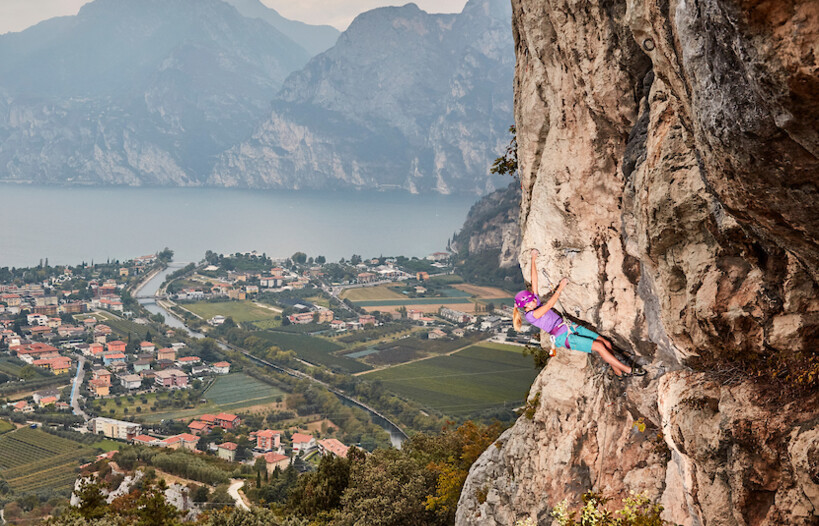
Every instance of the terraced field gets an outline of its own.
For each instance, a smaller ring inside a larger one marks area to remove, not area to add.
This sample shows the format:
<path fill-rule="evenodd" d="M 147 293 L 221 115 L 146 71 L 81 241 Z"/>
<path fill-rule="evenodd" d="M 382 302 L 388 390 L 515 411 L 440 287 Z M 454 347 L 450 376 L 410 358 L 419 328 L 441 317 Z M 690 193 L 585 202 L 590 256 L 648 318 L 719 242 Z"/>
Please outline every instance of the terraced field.
<path fill-rule="evenodd" d="M 401 396 L 415 400 L 430 408 L 438 410 L 445 414 L 457 415 L 499 406 L 516 406 L 522 403 L 538 371 L 533 368 L 531 358 L 524 357 L 518 347 L 487 343 L 481 343 L 447 356 L 436 357 L 367 374 L 368 380 L 380 379 L 387 388 Z"/>
<path fill-rule="evenodd" d="M 20 493 L 67 490 L 71 488 L 76 477 L 76 467 L 84 461 L 92 460 L 96 454 L 95 450 L 81 444 L 49 434 L 39 430 L 27 428 L 23 428 L 0 436 L 0 477 L 6 480 L 15 492 Z"/>

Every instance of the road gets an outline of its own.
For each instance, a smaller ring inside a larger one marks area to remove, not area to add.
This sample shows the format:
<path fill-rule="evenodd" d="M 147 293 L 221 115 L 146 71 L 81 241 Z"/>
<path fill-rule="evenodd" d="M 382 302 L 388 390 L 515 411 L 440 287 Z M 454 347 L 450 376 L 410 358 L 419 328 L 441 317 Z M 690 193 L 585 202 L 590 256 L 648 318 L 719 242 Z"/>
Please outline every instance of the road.
<path fill-rule="evenodd" d="M 83 372 L 85 361 L 85 357 L 81 356 L 78 356 L 77 372 L 75 376 L 71 392 L 71 398 L 70 403 L 75 415 L 80 416 L 86 421 L 90 420 L 88 416 L 80 407 L 78 401 L 79 392 L 83 377 Z"/>
<path fill-rule="evenodd" d="M 245 501 L 243 496 L 240 492 L 241 488 L 244 486 L 245 482 L 241 480 L 236 480 L 234 478 L 228 490 L 228 494 L 234 499 L 236 507 L 243 510 L 249 511 L 250 508 Z"/>

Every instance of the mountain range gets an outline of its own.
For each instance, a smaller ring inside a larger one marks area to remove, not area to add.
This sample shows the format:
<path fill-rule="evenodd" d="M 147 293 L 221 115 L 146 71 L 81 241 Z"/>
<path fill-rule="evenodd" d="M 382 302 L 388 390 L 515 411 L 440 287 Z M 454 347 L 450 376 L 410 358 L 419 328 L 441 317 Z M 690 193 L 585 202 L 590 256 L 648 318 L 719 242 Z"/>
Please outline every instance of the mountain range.
<path fill-rule="evenodd" d="M 486 168 L 508 140 L 505 131 L 512 119 L 512 80 L 514 61 L 509 4 L 501 0 L 470 0 L 461 14 L 428 14 L 414 5 L 376 9 L 359 15 L 345 32 L 288 20 L 256 0 L 96 0 L 84 6 L 76 16 L 50 19 L 22 32 L 0 36 L 0 180 L 55 184 L 200 185 L 295 189 L 316 188 L 398 188 L 414 192 L 484 192 L 495 188 Z"/>

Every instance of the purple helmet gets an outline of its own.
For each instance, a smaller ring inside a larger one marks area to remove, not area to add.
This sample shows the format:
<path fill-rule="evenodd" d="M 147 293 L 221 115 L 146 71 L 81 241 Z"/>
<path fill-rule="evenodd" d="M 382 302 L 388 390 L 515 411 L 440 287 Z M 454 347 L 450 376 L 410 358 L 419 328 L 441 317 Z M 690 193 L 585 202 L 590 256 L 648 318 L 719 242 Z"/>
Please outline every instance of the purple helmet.
<path fill-rule="evenodd" d="M 517 307 L 523 309 L 527 303 L 533 300 L 537 301 L 539 304 L 539 299 L 537 295 L 527 290 L 523 290 L 516 294 L 515 299 L 515 303 Z"/>

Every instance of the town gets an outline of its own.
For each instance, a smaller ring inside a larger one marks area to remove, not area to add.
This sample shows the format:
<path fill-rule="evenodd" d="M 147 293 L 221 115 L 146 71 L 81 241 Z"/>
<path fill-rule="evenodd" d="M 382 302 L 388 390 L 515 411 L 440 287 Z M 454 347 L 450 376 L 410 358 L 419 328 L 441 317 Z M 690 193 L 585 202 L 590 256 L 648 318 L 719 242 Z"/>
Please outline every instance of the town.
<path fill-rule="evenodd" d="M 512 359 L 533 337 L 511 330 L 511 302 L 507 291 L 465 284 L 455 276 L 448 252 L 422 258 L 352 258 L 331 263 L 299 253 L 279 261 L 254 252 L 224 255 L 208 252 L 201 263 L 168 269 L 172 254 L 167 251 L 127 261 L 64 267 L 3 270 L 0 297 L 1 350 L 0 367 L 0 396 L 7 397 L 3 412 L 16 439 L 38 444 L 48 432 L 58 440 L 74 439 L 106 451 L 86 460 L 110 460 L 126 444 L 199 455 L 266 473 L 266 480 L 289 468 L 301 472 L 315 471 L 322 457 L 346 458 L 351 447 L 365 451 L 388 444 L 385 431 L 351 408 L 338 409 L 336 397 L 313 403 L 321 386 L 377 404 L 408 429 L 433 429 L 458 412 L 434 404 L 451 401 L 435 382 L 428 393 L 407 396 L 400 376 L 423 366 L 451 367 L 443 361 L 472 355 L 483 360 L 463 377 L 497 370 L 497 357 Z M 519 401 L 517 381 L 533 374 L 530 369 L 507 378 L 506 393 L 493 400 L 464 399 L 465 415 Z M 18 468 L 20 481 L 3 473 L 17 467 L 0 463 L 0 474 L 7 482 L 9 495 L 55 488 L 50 480 L 20 486 L 31 474 Z M 163 272 L 167 275 L 152 298 L 166 315 L 144 309 L 142 287 Z M 317 381 L 309 387 L 263 367 L 262 358 Z M 368 387 L 371 378 L 394 388 L 387 398 Z M 68 472 L 77 458 L 66 458 L 62 488 L 72 479 Z M 170 317 L 184 321 L 185 330 L 164 324 Z M 237 503 L 248 496 L 237 493 Z"/>

